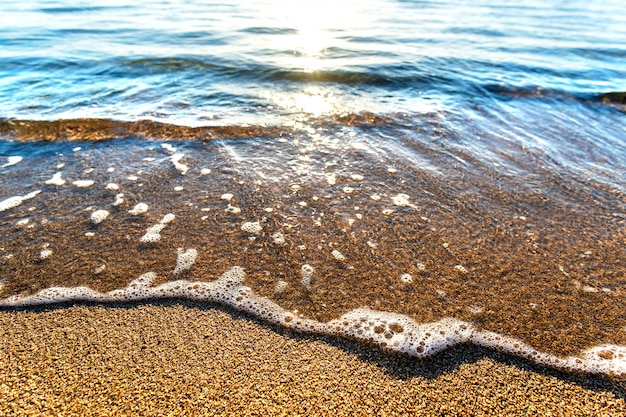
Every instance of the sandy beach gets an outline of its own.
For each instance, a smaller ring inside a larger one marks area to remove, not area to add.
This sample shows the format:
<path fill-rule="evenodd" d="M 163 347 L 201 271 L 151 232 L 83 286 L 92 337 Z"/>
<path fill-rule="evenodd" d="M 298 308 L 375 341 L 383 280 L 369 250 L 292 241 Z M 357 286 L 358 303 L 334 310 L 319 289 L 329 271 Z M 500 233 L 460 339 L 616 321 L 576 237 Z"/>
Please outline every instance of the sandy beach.
<path fill-rule="evenodd" d="M 531 415 L 618 416 L 626 414 L 626 381 L 594 376 L 569 375 L 537 367 L 527 362 L 494 352 L 467 346 L 458 347 L 425 361 L 390 354 L 346 340 L 298 334 L 261 323 L 255 319 L 220 307 L 182 301 L 167 301 L 157 303 L 105 306 L 92 305 L 64 306 L 0 312 L 0 415 L 333 415 L 507 415 Z"/>

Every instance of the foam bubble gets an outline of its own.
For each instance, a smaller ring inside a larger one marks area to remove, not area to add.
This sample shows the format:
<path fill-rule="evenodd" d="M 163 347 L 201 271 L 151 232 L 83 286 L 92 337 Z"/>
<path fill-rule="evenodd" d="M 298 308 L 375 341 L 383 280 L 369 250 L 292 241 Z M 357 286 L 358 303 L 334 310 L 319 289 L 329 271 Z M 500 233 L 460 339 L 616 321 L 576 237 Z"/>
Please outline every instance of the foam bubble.
<path fill-rule="evenodd" d="M 416 208 L 418 207 L 409 202 L 409 196 L 405 194 L 400 193 L 393 197 L 392 198 L 393 203 L 398 206 L 405 207 Z"/>
<path fill-rule="evenodd" d="M 158 242 L 161 238 L 160 233 L 165 227 L 165 225 L 159 223 L 147 229 L 146 233 L 140 238 L 140 242 L 145 243 L 154 243 Z"/>
<path fill-rule="evenodd" d="M 177 153 L 173 155 L 172 154 L 171 160 L 176 170 L 178 170 L 182 175 L 186 174 L 189 168 L 187 165 L 180 162 L 185 156 L 184 154 Z"/>
<path fill-rule="evenodd" d="M 280 293 L 284 292 L 288 285 L 289 284 L 285 281 L 281 280 L 277 282 L 274 288 L 274 292 L 276 293 Z"/>
<path fill-rule="evenodd" d="M 197 250 L 192 248 L 185 251 L 184 248 L 178 248 L 177 251 L 178 255 L 177 256 L 177 262 L 174 271 L 174 275 L 177 275 L 184 271 L 189 270 L 195 262 L 197 257 Z"/>
<path fill-rule="evenodd" d="M 467 274 L 468 272 L 468 270 L 462 265 L 455 265 L 454 268 L 456 270 L 460 273 L 463 274 Z"/>
<path fill-rule="evenodd" d="M 165 143 L 160 145 L 162 146 L 161 147 L 166 150 L 172 153 L 174 153 L 176 152 L 176 148 L 171 145 L 172 144 Z"/>
<path fill-rule="evenodd" d="M 383 312 L 363 308 L 354 310 L 327 324 L 328 329 L 336 333 L 375 343 L 386 348 L 419 357 L 424 357 L 432 355 L 455 345 L 467 342 L 475 329 L 471 324 L 456 319 L 446 318 L 438 322 L 423 324 L 418 324 L 408 317 L 403 315 Z"/>
<path fill-rule="evenodd" d="M 124 203 L 124 194 L 122 193 L 115 195 L 115 201 L 111 204 L 114 206 L 118 206 Z"/>
<path fill-rule="evenodd" d="M 17 196 L 11 197 L 0 202 L 0 212 L 2 212 L 15 207 L 19 206 L 22 202 L 33 198 L 39 194 L 42 190 L 38 190 L 23 196 Z"/>
<path fill-rule="evenodd" d="M 413 279 L 412 275 L 408 273 L 405 273 L 400 276 L 400 280 L 404 283 L 408 284 L 412 283 Z"/>
<path fill-rule="evenodd" d="M 301 272 L 302 276 L 301 283 L 308 289 L 312 288 L 311 287 L 311 282 L 314 270 L 312 266 L 308 264 L 304 264 L 301 268 Z"/>
<path fill-rule="evenodd" d="M 327 183 L 331 186 L 335 185 L 337 181 L 336 176 L 335 174 L 327 174 L 326 177 Z"/>
<path fill-rule="evenodd" d="M 139 239 L 143 243 L 154 243 L 158 242 L 161 238 L 160 233 L 165 227 L 175 219 L 175 215 L 170 213 L 165 215 L 161 221 L 147 229 L 146 233 Z"/>
<path fill-rule="evenodd" d="M 25 218 L 16 222 L 16 225 L 19 226 L 24 226 L 28 224 L 30 220 L 29 218 Z"/>
<path fill-rule="evenodd" d="M 201 171 L 201 175 L 209 175 L 211 173 L 211 169 L 205 168 L 204 167 Z"/>
<path fill-rule="evenodd" d="M 333 250 L 331 253 L 333 257 L 337 260 L 341 261 L 345 261 L 346 259 L 346 258 L 341 252 L 337 250 Z"/>
<path fill-rule="evenodd" d="M 273 233 L 271 237 L 272 237 L 273 242 L 278 245 L 283 245 L 285 242 L 285 237 L 283 233 L 281 232 L 275 232 L 277 233 Z"/>
<path fill-rule="evenodd" d="M 119 189 L 119 188 L 118 184 L 114 183 L 110 183 L 106 185 L 106 190 L 111 191 L 118 191 Z"/>
<path fill-rule="evenodd" d="M 107 170 L 108 173 L 113 173 L 115 170 L 115 168 L 113 167 L 109 167 Z"/>
<path fill-rule="evenodd" d="M 53 251 L 49 249 L 44 249 L 40 251 L 40 259 L 42 260 L 46 259 L 52 255 Z"/>
<path fill-rule="evenodd" d="M 105 210 L 97 210 L 91 214 L 91 219 L 92 223 L 97 224 L 99 224 L 106 219 L 109 215 L 109 211 Z"/>
<path fill-rule="evenodd" d="M 148 205 L 142 202 L 134 206 L 135 207 L 127 212 L 131 214 L 132 215 L 138 215 L 146 213 L 148 211 L 149 207 Z"/>
<path fill-rule="evenodd" d="M 55 185 L 59 186 L 63 185 L 67 182 L 61 178 L 62 174 L 61 172 L 56 172 L 53 176 L 53 177 L 48 180 L 45 181 L 45 184 L 50 185 Z"/>
<path fill-rule="evenodd" d="M 73 181 L 72 184 L 80 188 L 87 188 L 92 186 L 95 182 L 92 180 L 76 180 L 78 181 Z"/>
<path fill-rule="evenodd" d="M 181 191 L 185 189 L 181 186 L 175 186 L 174 189 L 174 191 Z"/>
<path fill-rule="evenodd" d="M 262 227 L 259 221 L 254 221 L 256 222 L 246 222 L 241 226 L 241 230 L 247 232 L 245 233 L 253 234 L 257 235 L 261 233 L 262 229 Z"/>
<path fill-rule="evenodd" d="M 170 213 L 167 213 L 160 222 L 162 224 L 168 224 L 172 222 L 175 218 L 176 217 L 174 214 Z"/>
<path fill-rule="evenodd" d="M 220 198 L 223 200 L 230 201 L 232 200 L 233 196 L 233 194 L 227 193 L 223 193 Z"/>
<path fill-rule="evenodd" d="M 18 164 L 20 162 L 24 159 L 23 158 L 22 156 L 10 156 L 6 159 L 8 159 L 7 163 L 3 164 L 5 165 L 0 166 L 0 168 L 3 168 Z"/>
<path fill-rule="evenodd" d="M 130 181 L 137 181 L 139 179 L 138 176 L 134 175 L 129 175 L 131 176 L 127 176 L 127 179 Z"/>
<path fill-rule="evenodd" d="M 237 207 L 233 206 L 230 204 L 229 203 L 227 207 L 224 211 L 234 214 L 237 214 L 241 213 L 241 209 Z"/>

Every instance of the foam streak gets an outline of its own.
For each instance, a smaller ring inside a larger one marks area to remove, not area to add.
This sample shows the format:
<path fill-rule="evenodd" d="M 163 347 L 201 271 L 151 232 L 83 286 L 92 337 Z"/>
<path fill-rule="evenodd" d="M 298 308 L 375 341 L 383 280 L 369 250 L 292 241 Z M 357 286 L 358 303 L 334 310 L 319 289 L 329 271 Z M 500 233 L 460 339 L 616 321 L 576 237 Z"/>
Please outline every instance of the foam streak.
<path fill-rule="evenodd" d="M 258 296 L 248 287 L 243 284 L 245 275 L 243 268 L 236 266 L 225 273 L 217 280 L 210 282 L 178 280 L 152 287 L 157 275 L 152 272 L 145 273 L 134 280 L 125 288 L 102 293 L 86 287 L 52 287 L 29 296 L 13 296 L 0 301 L 0 307 L 15 307 L 41 305 L 63 302 L 123 302 L 171 298 L 179 298 L 218 303 L 252 314 L 274 324 L 308 333 L 326 334 L 355 339 L 419 358 L 427 357 L 459 344 L 468 343 L 502 351 L 506 353 L 527 358 L 539 364 L 563 370 L 597 374 L 626 375 L 626 346 L 606 345 L 595 346 L 583 352 L 579 357 L 571 356 L 564 358 L 538 351 L 519 340 L 492 332 L 478 330 L 470 323 L 449 317 L 432 323 L 418 324 L 408 316 L 363 308 L 354 310 L 326 323 L 299 317 L 265 298 Z"/>

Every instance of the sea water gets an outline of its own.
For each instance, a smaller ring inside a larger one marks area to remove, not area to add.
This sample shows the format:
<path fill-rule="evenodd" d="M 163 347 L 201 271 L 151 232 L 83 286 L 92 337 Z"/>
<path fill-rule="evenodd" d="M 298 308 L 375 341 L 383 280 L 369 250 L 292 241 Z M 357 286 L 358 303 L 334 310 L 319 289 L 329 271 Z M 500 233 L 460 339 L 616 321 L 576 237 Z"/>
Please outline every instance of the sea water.
<path fill-rule="evenodd" d="M 27 0 L 0 4 L 0 305 L 4 308 L 62 302 L 94 301 L 103 303 L 164 298 L 189 298 L 227 305 L 289 328 L 348 337 L 418 357 L 430 355 L 464 342 L 491 347 L 560 369 L 611 374 L 626 374 L 626 98 L 626 7 L 623 2 L 491 1 L 484 2 L 406 1 L 330 2 L 246 1 L 223 3 L 204 1 L 66 1 Z"/>

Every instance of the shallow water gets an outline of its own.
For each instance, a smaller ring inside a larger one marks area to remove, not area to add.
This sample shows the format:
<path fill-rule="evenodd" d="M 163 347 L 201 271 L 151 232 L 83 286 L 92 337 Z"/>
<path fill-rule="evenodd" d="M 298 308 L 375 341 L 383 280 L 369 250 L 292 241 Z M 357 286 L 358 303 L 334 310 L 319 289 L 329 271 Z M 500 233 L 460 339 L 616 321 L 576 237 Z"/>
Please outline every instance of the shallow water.
<path fill-rule="evenodd" d="M 468 342 L 494 347 L 557 367 L 607 373 L 625 373 L 626 320 L 624 314 L 626 288 L 626 115 L 620 96 L 606 93 L 623 91 L 626 72 L 626 7 L 617 2 L 560 4 L 495 2 L 482 6 L 440 2 L 342 2 L 297 8 L 279 1 L 227 5 L 157 1 L 138 5 L 123 1 L 69 7 L 63 2 L 28 1 L 0 7 L 0 177 L 0 280 L 4 305 L 54 302 L 63 298 L 108 300 L 183 296 L 225 303 L 302 330 L 345 335 L 421 356 L 458 343 Z M 45 292 L 45 288 L 87 286 L 95 291 L 57 290 Z M 245 270 L 226 286 L 223 273 Z M 445 333 L 442 340 L 430 335 L 434 329 Z M 151 271 L 150 280 L 132 281 Z M 417 323 L 439 323 L 423 329 Z"/>

